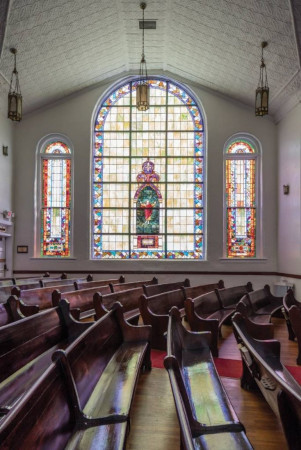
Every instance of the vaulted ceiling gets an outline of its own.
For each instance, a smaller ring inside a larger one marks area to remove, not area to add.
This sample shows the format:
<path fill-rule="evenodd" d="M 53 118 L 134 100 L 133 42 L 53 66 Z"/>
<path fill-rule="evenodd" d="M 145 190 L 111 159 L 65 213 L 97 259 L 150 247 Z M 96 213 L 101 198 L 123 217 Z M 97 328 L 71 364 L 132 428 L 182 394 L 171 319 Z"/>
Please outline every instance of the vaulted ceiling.
<path fill-rule="evenodd" d="M 301 101 L 301 81 L 300 66 L 301 44 L 301 0 L 148 0 L 144 18 L 157 20 L 157 30 L 145 30 L 145 51 L 149 73 L 166 71 L 204 86 L 253 107 L 255 89 L 258 82 L 261 48 L 260 41 L 268 41 L 268 46 L 265 52 L 270 92 L 272 114 L 277 115 L 277 111 L 287 102 Z M 9 50 L 10 46 L 18 49 L 18 69 L 26 113 L 87 87 L 120 74 L 137 72 L 141 55 L 141 45 L 142 31 L 138 28 L 142 13 L 137 0 L 1 0 L 0 17 L 2 26 L 0 30 L 0 44 L 2 48 L 0 64 L 0 92 L 6 95 L 13 64 L 13 57 Z"/>

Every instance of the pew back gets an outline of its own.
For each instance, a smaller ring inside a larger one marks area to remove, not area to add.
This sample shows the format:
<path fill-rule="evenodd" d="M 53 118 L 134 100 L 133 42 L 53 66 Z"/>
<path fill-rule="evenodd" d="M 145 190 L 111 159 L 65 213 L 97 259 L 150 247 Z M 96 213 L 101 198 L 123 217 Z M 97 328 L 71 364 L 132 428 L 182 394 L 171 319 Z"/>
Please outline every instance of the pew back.
<path fill-rule="evenodd" d="M 156 295 L 162 293 L 177 290 L 181 288 L 182 286 L 185 287 L 190 287 L 190 279 L 186 279 L 183 281 L 168 283 L 166 283 L 150 285 L 143 286 L 144 294 L 144 295 L 148 297 Z"/>
<path fill-rule="evenodd" d="M 117 292 L 132 289 L 140 287 L 143 287 L 143 285 L 149 286 L 150 285 L 155 285 L 158 283 L 158 279 L 154 277 L 154 278 L 150 280 L 138 281 L 125 283 L 113 284 L 112 283 L 111 288 L 112 292 Z"/>
<path fill-rule="evenodd" d="M 203 294 L 213 291 L 216 289 L 220 289 L 224 288 L 224 284 L 223 280 L 221 280 L 217 283 L 209 284 L 190 287 L 184 287 L 182 286 L 181 288 L 184 292 L 185 299 L 190 298 L 194 298 L 198 297 Z"/>

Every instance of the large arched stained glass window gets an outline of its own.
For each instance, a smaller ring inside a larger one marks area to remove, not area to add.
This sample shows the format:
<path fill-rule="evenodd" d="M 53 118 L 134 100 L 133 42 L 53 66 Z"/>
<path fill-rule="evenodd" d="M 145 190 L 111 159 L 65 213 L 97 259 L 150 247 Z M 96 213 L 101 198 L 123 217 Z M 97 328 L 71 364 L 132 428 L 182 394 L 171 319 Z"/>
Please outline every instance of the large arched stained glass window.
<path fill-rule="evenodd" d="M 69 257 L 71 253 L 70 246 L 71 220 L 71 184 L 72 180 L 71 167 L 72 160 L 71 149 L 63 140 L 50 138 L 43 144 L 40 152 L 41 160 L 41 194 L 40 198 L 41 210 L 41 256 L 45 257 Z"/>
<path fill-rule="evenodd" d="M 226 256 L 229 258 L 237 257 L 242 258 L 252 258 L 257 256 L 258 252 L 256 246 L 257 238 L 258 204 L 258 181 L 259 163 L 258 159 L 259 151 L 259 146 L 255 139 L 244 135 L 238 135 L 229 140 L 225 148 L 225 202 L 226 224 Z"/>
<path fill-rule="evenodd" d="M 136 91 L 137 81 L 131 81 L 116 89 L 100 105 L 97 111 L 93 134 L 92 225 L 92 258 L 97 259 L 119 258 L 126 259 L 164 258 L 171 259 L 187 258 L 192 259 L 204 259 L 203 227 L 204 219 L 204 133 L 203 120 L 200 110 L 191 94 L 173 82 L 155 78 L 148 81 L 150 88 L 150 109 L 141 113 L 136 107 Z"/>

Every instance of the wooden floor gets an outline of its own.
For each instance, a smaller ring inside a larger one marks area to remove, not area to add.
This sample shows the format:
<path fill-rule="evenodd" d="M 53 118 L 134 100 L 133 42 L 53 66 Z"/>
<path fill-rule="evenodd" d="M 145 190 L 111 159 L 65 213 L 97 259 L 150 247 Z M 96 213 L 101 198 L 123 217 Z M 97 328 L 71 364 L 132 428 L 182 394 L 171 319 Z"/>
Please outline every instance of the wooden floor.
<path fill-rule="evenodd" d="M 151 372 L 142 375 L 138 384 L 132 410 L 131 430 L 127 442 L 127 449 L 140 450 L 172 450 L 180 448 L 179 428 L 167 372 L 163 369 L 153 368 Z M 234 408 L 240 420 L 245 426 L 247 435 L 255 450 L 286 450 L 287 446 L 279 421 L 259 392 L 248 392 L 241 389 L 239 379 L 228 378 L 222 377 L 222 381 Z M 287 365 L 296 365 L 297 344 L 288 340 L 286 327 L 283 319 L 272 319 L 275 326 L 275 338 L 281 341 L 281 354 L 282 362 Z M 234 336 L 230 326 L 224 326 L 222 330 L 223 337 L 220 341 L 220 351 L 219 355 L 221 358 L 240 359 Z"/>

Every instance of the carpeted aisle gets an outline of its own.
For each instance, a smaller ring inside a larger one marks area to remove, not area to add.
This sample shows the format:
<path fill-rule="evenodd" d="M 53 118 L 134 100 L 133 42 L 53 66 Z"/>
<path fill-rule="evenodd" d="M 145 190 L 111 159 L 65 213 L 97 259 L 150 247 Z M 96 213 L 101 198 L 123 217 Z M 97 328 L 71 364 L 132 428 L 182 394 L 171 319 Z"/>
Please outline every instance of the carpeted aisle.
<path fill-rule="evenodd" d="M 236 378 L 240 378 L 242 374 L 242 364 L 241 360 L 227 359 L 215 357 L 214 360 L 218 373 L 221 377 Z M 166 352 L 152 349 L 151 353 L 152 367 L 157 368 L 164 368 L 164 357 L 166 356 Z M 301 383 L 301 367 L 297 366 L 285 366 L 300 385 Z"/>

